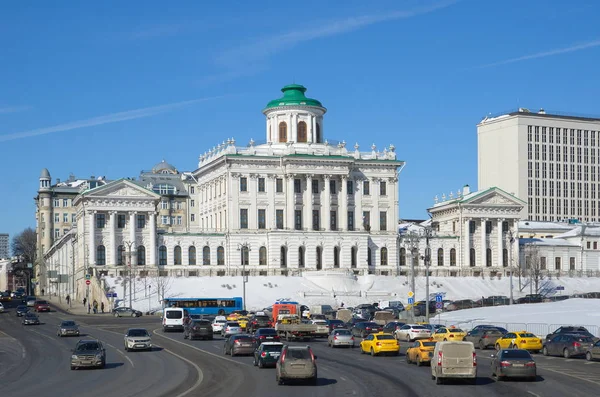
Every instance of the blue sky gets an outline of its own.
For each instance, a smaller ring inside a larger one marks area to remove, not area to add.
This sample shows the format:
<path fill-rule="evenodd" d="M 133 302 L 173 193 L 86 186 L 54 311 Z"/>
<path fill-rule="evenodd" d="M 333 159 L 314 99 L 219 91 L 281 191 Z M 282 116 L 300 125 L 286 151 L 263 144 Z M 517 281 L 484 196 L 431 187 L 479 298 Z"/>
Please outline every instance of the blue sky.
<path fill-rule="evenodd" d="M 266 139 L 262 109 L 269 100 L 279 97 L 281 86 L 294 82 L 307 86 L 307 95 L 320 100 L 328 109 L 324 126 L 325 138 L 359 144 L 365 152 L 374 142 L 380 149 L 394 143 L 399 157 L 407 162 L 400 181 L 400 217 L 423 219 L 436 194 L 454 192 L 467 183 L 476 188 L 477 178 L 476 125 L 483 116 L 524 107 L 598 116 L 600 40 L 595 17 L 600 14 L 600 3 L 594 0 L 463 1 L 403 0 L 322 2 L 310 0 L 295 3 L 248 1 L 212 2 L 181 1 L 174 3 L 152 1 L 54 2 L 4 2 L 0 7 L 0 166 L 3 171 L 0 180 L 0 232 L 16 233 L 36 223 L 34 201 L 41 169 L 47 167 L 54 178 L 66 179 L 70 173 L 80 176 L 132 177 L 165 158 L 182 170 L 195 170 L 199 155 L 230 136 L 240 143 Z"/>

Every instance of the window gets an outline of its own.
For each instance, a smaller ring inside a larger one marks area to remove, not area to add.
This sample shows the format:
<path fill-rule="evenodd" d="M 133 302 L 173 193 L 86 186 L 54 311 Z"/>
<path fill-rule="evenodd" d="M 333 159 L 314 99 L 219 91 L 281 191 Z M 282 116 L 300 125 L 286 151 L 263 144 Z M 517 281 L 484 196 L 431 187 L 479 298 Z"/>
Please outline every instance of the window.
<path fill-rule="evenodd" d="M 106 219 L 106 218 L 105 214 L 96 214 L 96 228 L 100 229 L 105 227 Z"/>
<path fill-rule="evenodd" d="M 240 229 L 248 229 L 248 209 L 240 209 Z"/>
<path fill-rule="evenodd" d="M 137 215 L 137 227 L 138 229 L 142 229 L 145 228 L 146 218 L 146 216 L 144 215 Z"/>
<path fill-rule="evenodd" d="M 220 246 L 217 249 L 217 265 L 219 266 L 223 266 L 225 263 L 224 247 Z"/>
<path fill-rule="evenodd" d="M 195 222 L 195 214 L 191 214 L 190 219 L 191 222 Z"/>
<path fill-rule="evenodd" d="M 486 267 L 491 267 L 492 265 L 492 252 L 491 248 L 487 248 L 486 251 Z"/>
<path fill-rule="evenodd" d="M 307 125 L 304 121 L 300 121 L 297 125 L 297 142 L 307 142 Z"/>
<path fill-rule="evenodd" d="M 169 207 L 168 202 L 166 201 L 161 201 L 161 209 L 168 209 Z"/>
<path fill-rule="evenodd" d="M 267 251 L 266 247 L 262 246 L 259 249 L 259 265 L 264 266 L 267 264 Z"/>
<path fill-rule="evenodd" d="M 59 229 L 55 229 L 54 236 L 55 238 L 59 238 L 60 236 L 60 231 Z"/>
<path fill-rule="evenodd" d="M 575 270 L 575 257 L 570 257 L 569 260 L 569 270 Z"/>
<path fill-rule="evenodd" d="M 203 265 L 206 266 L 210 265 L 210 247 L 208 246 L 204 246 L 203 249 L 202 253 L 203 255 Z"/>
<path fill-rule="evenodd" d="M 69 199 L 63 199 L 63 207 L 68 207 L 69 205 Z"/>
<path fill-rule="evenodd" d="M 320 126 L 317 122 L 316 125 L 316 141 L 317 143 L 321 143 L 322 141 Z"/>
<path fill-rule="evenodd" d="M 247 192 L 247 178 L 245 177 L 241 177 L 240 180 L 240 191 L 243 192 Z"/>
<path fill-rule="evenodd" d="M 191 199 L 193 200 L 190 200 L 190 207 L 195 207 L 195 200 Z"/>
<path fill-rule="evenodd" d="M 356 246 L 352 246 L 354 247 L 351 247 L 351 268 L 356 268 L 357 266 L 357 257 L 358 249 Z"/>
<path fill-rule="evenodd" d="M 194 246 L 190 246 L 188 249 L 188 261 L 189 265 L 196 265 L 196 247 Z"/>
<path fill-rule="evenodd" d="M 367 263 L 370 268 L 372 265 L 372 251 L 370 247 L 368 247 L 367 250 Z"/>
<path fill-rule="evenodd" d="M 400 262 L 400 266 L 406 266 L 406 249 L 404 248 L 400 248 L 400 259 L 399 257 Z"/>
<path fill-rule="evenodd" d="M 71 214 L 71 221 L 72 223 L 76 223 L 76 214 Z"/>
<path fill-rule="evenodd" d="M 321 270 L 322 268 L 322 248 L 321 246 L 317 246 L 316 249 L 316 266 L 317 270 Z"/>
<path fill-rule="evenodd" d="M 593 248 L 595 251 L 598 247 L 598 243 L 597 242 L 593 242 Z"/>
<path fill-rule="evenodd" d="M 102 245 L 101 245 L 96 248 L 96 265 L 100 265 L 98 266 L 105 265 L 106 263 L 106 251 L 104 246 Z"/>
<path fill-rule="evenodd" d="M 363 195 L 370 195 L 370 187 L 368 179 L 367 181 L 363 181 Z"/>
<path fill-rule="evenodd" d="M 335 246 L 333 251 L 334 261 L 334 268 L 339 268 L 340 266 L 340 248 L 337 246 Z"/>
<path fill-rule="evenodd" d="M 330 194 L 333 195 L 337 194 L 336 181 L 331 179 L 330 180 L 329 182 L 330 186 Z"/>
<path fill-rule="evenodd" d="M 366 231 L 370 231 L 370 212 L 368 211 L 364 211 L 363 214 L 363 227 Z"/>
<path fill-rule="evenodd" d="M 283 193 L 283 179 L 281 178 L 276 178 L 276 193 Z"/>
<path fill-rule="evenodd" d="M 63 229 L 63 235 L 66 235 L 69 231 L 69 229 Z"/>
<path fill-rule="evenodd" d="M 60 200 L 58 199 L 54 199 L 54 207 L 60 207 Z"/>
<path fill-rule="evenodd" d="M 386 196 L 387 194 L 387 186 L 385 181 L 380 181 L 379 188 L 380 186 L 380 193 L 379 191 L 380 196 Z"/>
<path fill-rule="evenodd" d="M 300 246 L 298 249 L 298 267 L 300 268 L 304 268 L 305 266 L 305 248 L 304 246 Z"/>
<path fill-rule="evenodd" d="M 280 143 L 284 143 L 287 142 L 287 124 L 284 122 L 280 122 L 279 125 L 279 141 Z"/>
<path fill-rule="evenodd" d="M 276 228 L 279 229 L 283 229 L 284 227 L 284 220 L 283 222 L 284 216 L 284 211 L 281 209 L 277 209 L 276 212 Z"/>
<path fill-rule="evenodd" d="M 354 211 L 348 211 L 347 215 L 348 223 L 348 231 L 354 231 Z"/>
<path fill-rule="evenodd" d="M 280 251 L 280 268 L 287 268 L 287 247 L 285 246 L 281 246 Z"/>
<path fill-rule="evenodd" d="M 301 180 L 302 179 L 294 179 L 294 193 L 298 193 L 296 194 L 302 193 Z"/>
<path fill-rule="evenodd" d="M 330 211 L 330 230 L 335 231 L 337 230 L 337 211 Z"/>
<path fill-rule="evenodd" d="M 454 248 L 453 247 L 450 251 L 450 266 L 456 266 L 456 249 Z"/>
<path fill-rule="evenodd" d="M 295 225 L 295 230 L 302 230 L 302 210 L 295 210 L 295 219 L 294 217 Z"/>
<path fill-rule="evenodd" d="M 68 223 L 68 219 L 69 219 L 68 215 L 69 215 L 68 213 L 64 213 L 63 216 L 63 221 L 64 223 Z"/>
<path fill-rule="evenodd" d="M 380 214 L 380 220 L 379 218 L 380 224 L 380 230 L 382 231 L 386 231 L 387 229 L 387 212 L 385 211 L 381 211 Z"/>
<path fill-rule="evenodd" d="M 126 219 L 124 214 L 118 214 L 117 217 L 117 227 L 121 229 L 125 227 Z"/>
<path fill-rule="evenodd" d="M 265 192 L 265 178 L 258 178 L 258 192 Z"/>
<path fill-rule="evenodd" d="M 159 247 L 159 266 L 163 266 L 167 265 L 167 249 L 165 245 Z"/>
<path fill-rule="evenodd" d="M 470 251 L 469 259 L 469 263 L 470 267 L 475 267 L 476 263 L 476 253 L 475 248 L 471 248 Z"/>
<path fill-rule="evenodd" d="M 504 248 L 502 252 L 502 261 L 503 267 L 508 267 L 508 249 Z"/>
<path fill-rule="evenodd" d="M 470 234 L 474 234 L 475 232 L 476 227 L 475 222 L 476 221 L 469 221 L 469 232 Z"/>
<path fill-rule="evenodd" d="M 312 213 L 312 229 L 315 230 L 320 230 L 320 211 L 318 210 L 313 210 Z"/>
<path fill-rule="evenodd" d="M 444 255 L 442 247 L 437 250 L 437 262 L 438 266 L 444 266 Z"/>
<path fill-rule="evenodd" d="M 315 179 L 313 180 L 312 181 L 312 193 L 314 194 L 318 194 L 319 192 L 319 181 Z"/>
<path fill-rule="evenodd" d="M 546 257 L 540 257 L 540 270 L 546 270 L 547 264 Z"/>
<path fill-rule="evenodd" d="M 192 186 L 190 188 L 190 194 L 195 194 L 195 188 L 196 187 Z"/>
<path fill-rule="evenodd" d="M 388 264 L 388 250 L 386 247 L 382 247 L 380 251 L 380 254 L 381 266 L 387 266 Z"/>
<path fill-rule="evenodd" d="M 485 225 L 486 234 L 491 234 L 492 230 L 492 223 L 491 221 L 487 221 L 486 220 Z"/>
<path fill-rule="evenodd" d="M 509 226 L 507 221 L 503 221 L 502 224 L 502 231 L 503 233 L 507 233 L 509 230 Z"/>
<path fill-rule="evenodd" d="M 265 229 L 266 227 L 266 210 L 264 209 L 259 209 L 258 212 L 258 229 Z"/>
<path fill-rule="evenodd" d="M 139 246 L 137 249 L 137 265 L 140 266 L 145 266 L 146 264 L 146 257 L 145 252 L 146 254 L 145 247 L 143 246 Z"/>
<path fill-rule="evenodd" d="M 174 265 L 181 265 L 182 263 L 182 251 L 180 246 L 178 245 L 174 247 Z"/>
<path fill-rule="evenodd" d="M 166 225 L 168 225 L 170 222 L 170 217 L 166 215 L 162 215 L 161 218 L 161 224 Z"/>
<path fill-rule="evenodd" d="M 117 265 L 124 265 L 125 263 L 125 252 L 124 247 L 123 245 L 119 245 L 117 249 Z"/>
<path fill-rule="evenodd" d="M 60 215 L 59 213 L 55 213 L 54 216 L 54 221 L 55 223 L 59 223 L 60 221 Z"/>
<path fill-rule="evenodd" d="M 353 195 L 354 193 L 354 186 L 353 181 L 350 180 L 346 182 L 347 186 L 347 194 L 349 195 Z"/>
<path fill-rule="evenodd" d="M 559 270 L 560 272 L 561 268 L 561 257 L 556 257 L 555 260 L 555 270 Z"/>

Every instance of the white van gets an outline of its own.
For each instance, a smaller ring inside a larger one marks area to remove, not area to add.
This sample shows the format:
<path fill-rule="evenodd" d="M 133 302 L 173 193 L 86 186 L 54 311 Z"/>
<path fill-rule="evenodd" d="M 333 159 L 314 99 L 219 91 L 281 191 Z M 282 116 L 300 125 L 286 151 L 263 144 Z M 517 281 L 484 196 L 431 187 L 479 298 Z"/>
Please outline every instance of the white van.
<path fill-rule="evenodd" d="M 477 365 L 475 348 L 473 343 L 464 341 L 457 342 L 453 341 L 448 341 L 444 342 L 437 342 L 433 354 L 431 361 L 431 373 L 432 379 L 436 381 L 436 384 L 442 384 L 445 379 L 449 378 L 464 379 L 468 379 L 472 384 L 476 384 L 477 372 Z"/>
<path fill-rule="evenodd" d="M 163 326 L 163 332 L 174 330 L 183 331 L 184 325 L 184 318 L 187 317 L 187 311 L 182 308 L 165 308 L 163 311 L 163 318 L 162 322 Z"/>

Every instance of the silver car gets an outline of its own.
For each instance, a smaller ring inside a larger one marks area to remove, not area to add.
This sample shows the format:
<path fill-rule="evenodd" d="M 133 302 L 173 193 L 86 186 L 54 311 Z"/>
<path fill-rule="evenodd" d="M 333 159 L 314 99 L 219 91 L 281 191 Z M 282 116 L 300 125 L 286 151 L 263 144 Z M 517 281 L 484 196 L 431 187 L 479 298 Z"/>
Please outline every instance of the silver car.
<path fill-rule="evenodd" d="M 62 321 L 58 328 L 57 332 L 57 336 L 61 337 L 68 336 L 80 336 L 80 332 L 78 326 L 75 322 L 75 321 L 68 320 L 66 321 Z"/>
<path fill-rule="evenodd" d="M 316 357 L 309 346 L 294 346 L 284 345 L 280 356 L 276 364 L 276 380 L 279 385 L 282 385 L 286 382 L 296 380 L 304 380 L 309 382 L 315 386 L 318 382 L 317 368 L 316 361 Z"/>
<path fill-rule="evenodd" d="M 224 324 L 221 332 L 221 336 L 224 337 L 228 337 L 232 335 L 240 334 L 242 333 L 242 329 L 239 323 L 233 321 L 229 321 L 225 324 Z"/>
<path fill-rule="evenodd" d="M 350 347 L 355 348 L 355 340 L 353 336 L 351 331 L 347 329 L 335 329 L 329 334 L 328 339 L 328 346 L 333 347 L 331 348 L 342 346 Z"/>
<path fill-rule="evenodd" d="M 151 336 L 146 329 L 134 328 L 130 328 L 127 332 L 124 337 L 124 347 L 126 351 L 135 350 L 152 350 Z"/>

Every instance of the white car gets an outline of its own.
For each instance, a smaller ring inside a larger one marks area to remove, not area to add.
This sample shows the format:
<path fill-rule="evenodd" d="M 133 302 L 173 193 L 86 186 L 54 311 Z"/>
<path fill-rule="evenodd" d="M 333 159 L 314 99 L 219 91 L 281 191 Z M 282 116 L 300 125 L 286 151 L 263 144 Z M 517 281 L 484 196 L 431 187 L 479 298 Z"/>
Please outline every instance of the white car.
<path fill-rule="evenodd" d="M 151 336 L 146 329 L 136 328 L 130 328 L 126 333 L 124 337 L 124 348 L 126 351 L 135 350 L 152 350 Z"/>
<path fill-rule="evenodd" d="M 211 325 L 212 327 L 213 333 L 221 333 L 223 329 L 224 326 L 227 322 L 226 318 L 223 317 L 222 319 L 216 318 L 213 321 Z"/>
<path fill-rule="evenodd" d="M 232 335 L 240 334 L 243 332 L 239 322 L 227 321 L 224 325 L 221 332 L 221 336 L 224 337 L 228 337 Z"/>
<path fill-rule="evenodd" d="M 427 339 L 431 337 L 431 330 L 423 325 L 413 324 L 406 324 L 395 331 L 394 335 L 397 340 L 412 341 L 419 339 Z"/>

